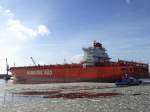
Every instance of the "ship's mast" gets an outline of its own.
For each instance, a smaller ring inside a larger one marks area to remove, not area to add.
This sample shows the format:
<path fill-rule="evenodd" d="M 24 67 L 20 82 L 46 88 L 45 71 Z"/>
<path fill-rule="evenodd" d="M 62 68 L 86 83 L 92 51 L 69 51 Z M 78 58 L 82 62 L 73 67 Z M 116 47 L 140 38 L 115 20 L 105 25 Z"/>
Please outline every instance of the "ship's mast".
<path fill-rule="evenodd" d="M 9 80 L 11 76 L 8 74 L 9 68 L 8 62 L 6 57 L 6 73 L 4 77 L 5 80 Z"/>
<path fill-rule="evenodd" d="M 6 57 L 6 75 L 8 75 L 9 67 L 8 62 Z"/>

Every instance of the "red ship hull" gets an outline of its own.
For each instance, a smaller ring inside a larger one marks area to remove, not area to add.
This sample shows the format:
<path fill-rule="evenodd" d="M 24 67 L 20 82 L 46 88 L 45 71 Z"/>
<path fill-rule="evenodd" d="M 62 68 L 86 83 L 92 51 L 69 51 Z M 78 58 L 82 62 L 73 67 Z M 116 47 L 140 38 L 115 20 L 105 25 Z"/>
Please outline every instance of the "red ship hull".
<path fill-rule="evenodd" d="M 84 82 L 82 81 L 91 82 L 111 82 L 122 79 L 125 75 L 126 74 L 138 78 L 147 78 L 148 76 L 148 65 L 146 64 L 132 62 L 120 61 L 119 63 L 119 61 L 115 63 L 111 63 L 107 65 L 91 67 L 84 68 L 82 65 L 83 64 L 74 64 L 56 65 L 50 65 L 36 66 L 18 67 L 14 67 L 10 68 L 10 71 L 17 81 L 21 82 L 34 83 L 41 83 L 60 82 Z"/>

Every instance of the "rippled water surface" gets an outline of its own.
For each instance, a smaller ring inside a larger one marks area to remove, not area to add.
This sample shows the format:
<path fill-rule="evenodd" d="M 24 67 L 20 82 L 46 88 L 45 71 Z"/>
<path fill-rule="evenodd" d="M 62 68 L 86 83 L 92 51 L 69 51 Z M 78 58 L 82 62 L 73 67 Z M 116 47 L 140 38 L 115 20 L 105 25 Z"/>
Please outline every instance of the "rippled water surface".
<path fill-rule="evenodd" d="M 0 80 L 0 112 L 135 112 L 139 111 L 144 112 L 148 112 L 150 109 L 149 104 L 150 106 L 150 86 L 148 85 L 135 86 L 127 87 L 117 87 L 112 83 L 60 83 L 54 84 L 56 83 L 48 84 L 14 84 L 10 81 L 8 82 L 3 81 L 5 80 Z"/>

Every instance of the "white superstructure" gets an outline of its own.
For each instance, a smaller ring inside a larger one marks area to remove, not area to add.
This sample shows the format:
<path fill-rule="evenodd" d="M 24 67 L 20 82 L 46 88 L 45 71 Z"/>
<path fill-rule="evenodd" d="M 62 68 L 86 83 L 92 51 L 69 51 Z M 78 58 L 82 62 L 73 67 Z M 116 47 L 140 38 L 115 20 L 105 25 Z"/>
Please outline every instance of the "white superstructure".
<path fill-rule="evenodd" d="M 109 62 L 110 59 L 107 53 L 106 52 L 105 48 L 103 48 L 101 43 L 94 41 L 94 43 L 93 47 L 83 48 L 84 54 L 84 66 L 93 66 L 97 64 L 102 64 L 106 62 Z"/>

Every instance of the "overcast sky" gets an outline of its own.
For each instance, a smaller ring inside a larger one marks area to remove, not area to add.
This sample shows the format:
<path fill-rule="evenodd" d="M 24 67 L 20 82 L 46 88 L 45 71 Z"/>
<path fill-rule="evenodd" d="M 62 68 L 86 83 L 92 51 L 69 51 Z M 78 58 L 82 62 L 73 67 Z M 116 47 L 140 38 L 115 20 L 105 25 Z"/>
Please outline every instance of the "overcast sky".
<path fill-rule="evenodd" d="M 118 59 L 132 60 L 137 61 L 150 62 L 150 0 L 0 0 L 0 63 L 0 72 L 4 72 L 4 70 L 6 56 L 11 67 L 15 63 L 16 66 L 32 65 L 31 58 L 30 60 L 31 55 L 38 64 L 56 64 L 63 63 L 65 58 L 68 63 L 74 62 L 78 62 L 83 54 L 82 47 L 87 47 L 91 45 L 94 40 L 100 41 L 107 50 L 108 53 L 112 60 Z"/>

